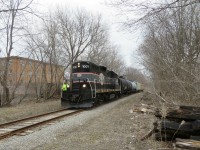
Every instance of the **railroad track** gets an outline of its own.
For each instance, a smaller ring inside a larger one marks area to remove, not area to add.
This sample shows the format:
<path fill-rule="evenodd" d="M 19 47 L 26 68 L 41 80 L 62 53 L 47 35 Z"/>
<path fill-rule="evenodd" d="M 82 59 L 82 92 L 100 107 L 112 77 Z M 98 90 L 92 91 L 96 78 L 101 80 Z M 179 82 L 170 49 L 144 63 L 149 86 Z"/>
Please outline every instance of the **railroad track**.
<path fill-rule="evenodd" d="M 59 119 L 65 117 L 71 116 L 79 113 L 85 110 L 77 110 L 63 109 L 65 110 L 61 110 L 44 114 L 22 119 L 10 122 L 4 124 L 0 124 L 0 140 L 6 138 L 7 138 L 11 136 L 19 134 L 33 128 L 46 124 Z"/>

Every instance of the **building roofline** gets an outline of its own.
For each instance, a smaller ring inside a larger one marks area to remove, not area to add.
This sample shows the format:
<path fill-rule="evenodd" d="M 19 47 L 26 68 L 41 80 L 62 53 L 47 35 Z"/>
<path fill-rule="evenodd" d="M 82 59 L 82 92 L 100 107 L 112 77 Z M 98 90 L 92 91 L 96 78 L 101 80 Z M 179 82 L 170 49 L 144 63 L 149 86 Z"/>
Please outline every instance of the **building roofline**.
<path fill-rule="evenodd" d="M 50 63 L 41 61 L 40 60 L 36 60 L 24 57 L 16 56 L 10 56 L 10 59 L 17 59 L 26 60 L 39 63 L 48 64 L 50 65 Z M 51 63 L 53 64 L 51 65 L 53 65 L 61 67 L 65 67 L 64 66 Z M 1 59 L 5 59 L 8 57 L 0 57 L 0 61 Z"/>

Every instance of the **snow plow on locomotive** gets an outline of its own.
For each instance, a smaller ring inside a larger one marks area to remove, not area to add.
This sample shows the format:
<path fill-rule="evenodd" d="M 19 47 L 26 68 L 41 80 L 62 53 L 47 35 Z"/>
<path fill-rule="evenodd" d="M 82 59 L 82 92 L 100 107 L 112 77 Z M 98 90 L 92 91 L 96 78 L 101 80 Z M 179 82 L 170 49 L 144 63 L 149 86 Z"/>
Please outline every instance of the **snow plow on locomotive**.
<path fill-rule="evenodd" d="M 124 94 L 128 94 L 134 92 L 136 92 L 136 88 L 134 83 L 128 80 L 122 78 L 118 76 L 115 72 L 107 70 L 107 68 L 103 66 L 99 66 L 91 62 L 87 61 L 81 61 L 73 63 L 72 68 L 72 77 L 70 83 L 70 90 L 65 94 L 62 93 L 61 100 L 61 105 L 65 107 L 82 108 L 87 108 L 92 107 L 98 104 L 110 99 L 119 97 Z"/>

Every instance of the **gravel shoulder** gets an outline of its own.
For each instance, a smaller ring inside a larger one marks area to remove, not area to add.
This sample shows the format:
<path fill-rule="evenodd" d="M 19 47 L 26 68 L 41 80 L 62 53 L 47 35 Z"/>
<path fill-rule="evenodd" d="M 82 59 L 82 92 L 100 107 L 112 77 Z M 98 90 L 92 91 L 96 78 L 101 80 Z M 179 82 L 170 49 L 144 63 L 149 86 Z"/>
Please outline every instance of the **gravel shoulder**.
<path fill-rule="evenodd" d="M 0 141 L 0 149 L 5 150 L 41 150 L 45 150 L 54 149 L 58 150 L 62 149 L 77 150 L 86 150 L 90 149 L 105 150 L 120 150 L 124 149 L 131 150 L 136 150 L 145 149 L 143 150 L 156 149 L 166 147 L 165 143 L 155 141 L 151 138 L 144 141 L 140 141 L 140 138 L 146 134 L 152 127 L 155 118 L 152 114 L 135 113 L 137 112 L 130 113 L 129 110 L 132 109 L 133 105 L 138 104 L 144 103 L 146 102 L 141 100 L 143 93 L 138 93 L 110 103 L 99 107 L 65 119 L 52 125 L 37 130 L 30 134 L 25 136 L 16 136 L 6 139 Z"/>

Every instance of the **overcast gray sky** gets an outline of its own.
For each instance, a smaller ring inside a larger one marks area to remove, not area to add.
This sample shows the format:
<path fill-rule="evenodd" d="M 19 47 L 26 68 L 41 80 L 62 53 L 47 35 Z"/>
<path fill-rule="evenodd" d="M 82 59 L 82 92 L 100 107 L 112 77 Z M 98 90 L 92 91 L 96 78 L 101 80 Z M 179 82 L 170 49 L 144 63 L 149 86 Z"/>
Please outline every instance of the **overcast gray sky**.
<path fill-rule="evenodd" d="M 108 24 L 110 28 L 110 32 L 111 40 L 113 43 L 118 45 L 120 50 L 120 53 L 122 57 L 125 61 L 127 65 L 132 66 L 132 64 L 136 64 L 138 62 L 136 50 L 140 42 L 140 37 L 138 33 L 137 34 L 125 32 L 121 31 L 117 22 L 120 22 L 119 17 L 115 11 L 115 10 L 105 5 L 105 0 L 38 0 L 38 1 L 42 6 L 44 11 L 49 9 L 50 10 L 54 9 L 57 5 L 66 6 L 66 7 L 75 8 L 83 8 L 93 13 L 98 13 L 102 14 L 103 18 L 104 21 Z M 136 58 L 133 57 L 134 54 Z"/>

